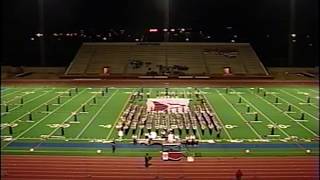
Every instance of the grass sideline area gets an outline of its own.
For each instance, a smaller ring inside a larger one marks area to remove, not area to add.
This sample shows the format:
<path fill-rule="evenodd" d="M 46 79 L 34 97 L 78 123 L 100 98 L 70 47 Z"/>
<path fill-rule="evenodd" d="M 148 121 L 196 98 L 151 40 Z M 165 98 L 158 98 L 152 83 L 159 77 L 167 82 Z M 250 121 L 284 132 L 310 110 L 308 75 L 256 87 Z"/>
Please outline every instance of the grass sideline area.
<path fill-rule="evenodd" d="M 137 149 L 120 148 L 116 154 L 103 150 L 99 154 L 91 148 L 72 148 L 42 147 L 42 144 L 50 142 L 59 144 L 78 143 L 107 143 L 117 138 L 117 131 L 115 127 L 121 115 L 127 106 L 132 94 L 140 90 L 137 88 L 123 88 L 103 87 L 99 88 L 83 87 L 52 87 L 26 86 L 24 87 L 1 87 L 1 152 L 5 154 L 32 154 L 99 155 L 140 156 L 147 152 L 155 156 L 159 155 L 159 149 Z M 236 144 L 251 143 L 264 144 L 281 143 L 285 144 L 290 143 L 298 144 L 307 143 L 319 143 L 319 89 L 307 86 L 299 87 L 258 87 L 252 88 L 246 87 L 230 88 L 198 88 L 222 125 L 221 137 L 217 138 L 215 133 L 210 134 L 207 129 L 202 134 L 198 129 L 196 136 L 203 143 L 209 143 L 212 139 L 216 143 L 225 143 Z M 199 148 L 188 150 L 202 156 L 253 156 L 274 155 L 278 156 L 289 155 L 318 155 L 320 149 L 316 148 L 307 153 L 305 148 L 301 148 L 297 147 L 289 149 L 284 148 L 266 149 L 262 148 L 251 149 L 249 153 L 244 153 L 245 149 L 234 148 L 230 149 L 220 148 Z M 195 89 L 190 87 L 184 88 L 170 88 L 169 92 L 175 92 L 176 96 L 180 97 L 190 93 L 190 98 L 195 102 L 199 101 L 194 96 Z M 144 91 L 149 92 L 151 97 L 157 97 L 158 93 L 165 92 L 164 88 L 149 88 L 145 87 Z M 27 143 L 35 143 L 34 152 L 30 152 L 29 147 L 18 147 L 14 144 L 18 142 Z M 121 143 L 132 143 L 132 134 L 130 130 Z M 276 124 L 275 134 L 270 136 L 271 126 Z M 144 104 L 148 98 L 144 96 L 138 103 Z M 183 130 L 182 138 L 187 135 Z M 73 113 L 77 114 L 76 121 Z M 258 120 L 254 121 L 257 113 Z M 62 126 L 64 135 L 62 136 Z M 138 127 L 137 131 L 142 131 Z M 85 110 L 82 109 L 85 104 Z"/>
<path fill-rule="evenodd" d="M 142 157 L 147 153 L 154 157 L 160 157 L 159 149 L 151 149 L 145 148 L 147 149 L 132 150 L 134 149 L 120 149 L 115 152 L 117 153 L 112 153 L 110 149 L 106 150 L 102 150 L 102 151 L 98 153 L 97 150 L 89 150 L 83 149 L 85 150 L 66 149 L 62 150 L 56 149 L 37 149 L 32 152 L 30 150 L 22 149 L 3 150 L 2 154 L 15 155 L 53 155 L 80 156 L 108 156 L 131 157 Z M 182 151 L 188 154 L 192 153 L 191 154 L 196 157 L 249 157 L 264 156 L 268 156 L 272 157 L 277 156 L 281 157 L 286 156 L 319 156 L 319 149 L 315 149 L 308 152 L 304 150 L 296 149 L 288 149 L 282 148 L 280 149 L 253 149 L 248 152 L 244 149 L 234 149 L 230 150 L 222 149 L 195 149 L 187 151 Z"/>

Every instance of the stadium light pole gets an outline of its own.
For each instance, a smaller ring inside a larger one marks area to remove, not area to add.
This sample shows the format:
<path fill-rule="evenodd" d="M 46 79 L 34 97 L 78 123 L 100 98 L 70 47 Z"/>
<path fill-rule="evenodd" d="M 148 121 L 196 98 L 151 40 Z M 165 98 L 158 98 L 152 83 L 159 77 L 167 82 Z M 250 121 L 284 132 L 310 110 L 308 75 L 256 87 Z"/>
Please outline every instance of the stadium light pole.
<path fill-rule="evenodd" d="M 44 34 L 45 33 L 44 20 L 44 0 L 38 0 L 38 21 L 39 27 L 38 25 L 39 31 L 38 33 Z M 45 36 L 43 36 L 39 38 L 40 50 L 40 62 L 41 66 L 45 66 L 46 65 L 45 54 Z"/>
<path fill-rule="evenodd" d="M 169 41 L 169 36 L 170 20 L 170 1 L 172 0 L 164 0 L 164 28 L 168 30 L 169 31 L 164 32 L 164 41 L 167 42 Z"/>

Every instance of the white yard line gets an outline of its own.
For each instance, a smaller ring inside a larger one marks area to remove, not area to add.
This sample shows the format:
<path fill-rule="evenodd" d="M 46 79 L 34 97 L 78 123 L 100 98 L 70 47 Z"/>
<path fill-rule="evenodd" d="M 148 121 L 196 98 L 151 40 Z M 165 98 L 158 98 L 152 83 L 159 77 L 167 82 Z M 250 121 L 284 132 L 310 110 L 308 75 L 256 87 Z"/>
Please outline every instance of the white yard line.
<path fill-rule="evenodd" d="M 41 95 L 31 99 L 27 101 L 25 101 L 23 105 L 24 105 L 35 100 L 36 99 L 50 92 L 51 91 L 55 90 L 55 88 L 51 89 L 53 90 L 48 91 Z M 20 107 L 21 106 L 17 106 L 13 108 L 9 111 L 12 111 Z"/>
<path fill-rule="evenodd" d="M 199 129 L 202 129 L 198 126 L 200 125 L 197 125 L 196 133 L 198 134 L 199 140 L 202 140 L 201 135 L 199 131 Z M 192 99 L 192 94 L 191 97 Z M 184 90 L 185 92 L 185 89 Z M 186 97 L 187 99 L 187 96 Z M 208 101 L 208 103 L 209 103 L 209 102 Z"/>
<path fill-rule="evenodd" d="M 262 115 L 270 122 L 274 125 L 277 124 L 273 121 L 266 115 L 255 106 L 245 98 L 241 95 L 239 94 L 237 95 L 247 102 L 250 106 L 254 107 L 256 111 L 257 111 Z M 287 133 L 283 130 L 280 128 L 278 128 L 282 133 L 288 137 L 290 137 L 288 133 Z M 232 90 L 234 91 L 233 88 Z"/>
<path fill-rule="evenodd" d="M 312 118 L 319 121 L 318 117 L 316 117 L 309 113 L 303 110 L 297 106 L 292 103 L 290 103 L 282 98 L 273 94 L 273 96 L 280 98 L 278 99 L 281 100 L 287 103 L 288 104 L 290 104 L 294 107 L 300 110 L 300 111 L 305 113 L 306 114 L 307 114 Z"/>
<path fill-rule="evenodd" d="M 185 88 L 183 88 L 183 93 L 185 98 L 189 98 L 187 96 L 186 90 L 185 92 Z"/>
<path fill-rule="evenodd" d="M 21 137 L 29 131 L 34 127 L 36 126 L 44 120 L 49 116 L 55 112 L 56 111 L 63 107 L 63 105 L 74 99 L 74 98 L 78 96 L 84 92 L 85 92 L 85 88 L 84 90 L 66 101 L 63 103 L 56 109 L 50 113 L 49 113 L 45 116 L 39 120 L 34 124 L 27 129 L 21 133 L 10 142 L 6 144 L 2 147 L 1 146 L 1 150 L 3 149 L 13 142 Z"/>
<path fill-rule="evenodd" d="M 137 134 L 137 139 L 140 139 L 141 130 L 142 130 L 139 126 L 138 136 Z M 149 88 L 150 97 L 152 98 L 152 92 L 153 88 Z"/>
<path fill-rule="evenodd" d="M 99 114 L 112 98 L 119 90 L 118 88 L 114 93 L 113 91 L 113 94 L 109 97 L 108 98 L 99 109 L 96 113 L 89 121 L 79 134 L 77 135 L 75 139 L 77 140 L 85 131 L 89 126 L 95 119 Z"/>
<path fill-rule="evenodd" d="M 288 95 L 297 99 L 301 101 L 305 101 L 305 100 L 300 98 L 296 96 L 281 89 L 280 90 L 280 91 Z M 308 104 L 311 105 L 311 106 L 316 108 L 319 109 L 319 107 L 311 103 Z"/>
<path fill-rule="evenodd" d="M 226 99 L 222 94 L 223 93 L 220 93 L 216 88 L 216 90 L 218 93 L 225 101 L 238 115 L 243 121 L 248 127 L 249 125 L 249 127 L 255 134 L 259 139 L 263 139 L 259 133 L 252 127 L 250 123 L 246 123 L 246 119 L 241 115 L 229 101 L 229 100 Z"/>
<path fill-rule="evenodd" d="M 58 127 L 56 128 L 51 132 L 48 134 L 49 139 L 50 137 L 51 136 L 61 127 Z M 71 115 L 70 115 L 62 122 L 59 124 L 63 124 L 69 120 L 73 115 L 72 113 Z M 87 101 L 86 101 L 83 103 L 81 104 L 86 104 L 92 100 L 92 96 L 88 98 Z M 80 108 L 78 108 L 74 111 L 72 112 L 76 112 L 80 110 L 81 108 L 82 110 L 82 106 L 82 105 L 78 107 Z"/>
<path fill-rule="evenodd" d="M 13 101 L 20 97 L 21 98 L 30 94 L 26 93 L 22 95 L 15 95 L 17 96 L 8 101 L 5 101 L 6 104 L 8 104 L 8 103 Z M 35 88 L 35 89 L 30 90 L 34 92 L 38 91 L 39 88 Z M 42 88 L 41 87 L 41 89 L 42 89 Z"/>
<path fill-rule="evenodd" d="M 139 130 L 137 135 L 137 139 L 140 139 L 141 130 L 142 130 L 139 126 Z"/>
<path fill-rule="evenodd" d="M 311 133 L 316 136 L 318 136 L 318 134 L 317 134 L 313 131 L 306 127 L 302 124 L 300 122 L 294 121 L 297 120 L 293 118 L 289 115 L 285 113 L 284 114 L 295 122 L 302 127 Z M 265 99 L 255 94 L 255 95 L 261 99 L 262 99 L 272 106 L 279 111 L 282 112 L 282 110 L 276 106 Z"/>
<path fill-rule="evenodd" d="M 148 88 L 149 90 L 150 96 L 151 96 L 153 88 Z"/>
<path fill-rule="evenodd" d="M 202 129 L 197 125 L 196 133 L 198 134 L 199 138 L 199 140 L 202 140 L 201 135 L 199 131 L 199 129 Z"/>
<path fill-rule="evenodd" d="M 7 96 L 17 93 L 21 92 L 25 89 L 27 88 L 21 88 L 23 89 L 16 90 L 12 92 L 5 94 L 1 93 L 1 97 L 2 99 Z M 15 89 L 15 88 L 14 87 L 14 89 Z"/>
<path fill-rule="evenodd" d="M 10 88 L 10 90 L 14 88 L 11 88 L 1 87 L 0 93 L 2 93 L 9 90 Z"/>
<path fill-rule="evenodd" d="M 39 108 L 45 104 L 56 98 L 58 96 L 56 96 L 50 99 L 44 103 L 41 104 L 28 112 L 24 114 L 12 121 L 9 123 L 13 123 L 19 120 L 23 117 L 27 115 L 28 113 L 33 111 Z M 29 100 L 30 101 L 25 102 L 27 103 L 31 102 L 36 99 L 41 97 L 46 94 L 50 92 L 50 91 L 47 92 L 39 96 Z M 12 108 L 14 109 L 9 111 L 12 111 L 17 108 L 18 108 L 17 106 L 16 108 Z M 6 127 L 2 127 L 1 130 L 5 128 Z"/>
<path fill-rule="evenodd" d="M 299 89 L 294 89 L 298 95 L 299 94 L 310 95 L 310 97 L 316 99 L 317 97 L 318 95 L 319 97 L 319 92 L 318 94 L 314 94 L 314 93 L 307 90 L 308 89 L 303 90 Z"/>
<path fill-rule="evenodd" d="M 216 116 L 218 121 L 219 121 L 223 129 L 226 133 L 229 139 L 232 140 L 233 140 L 230 134 L 225 127 L 225 126 L 221 120 L 219 116 L 216 112 L 215 110 L 208 99 L 206 95 L 204 95 L 204 97 L 208 103 L 210 107 Z"/>
<path fill-rule="evenodd" d="M 127 105 L 129 101 L 130 100 L 133 93 L 136 89 L 137 88 L 134 88 L 131 94 L 128 98 L 127 100 L 124 104 L 119 114 L 114 123 L 107 136 L 106 139 L 107 140 L 109 139 L 117 123 L 119 119 L 122 114 L 122 113 Z"/>
<path fill-rule="evenodd" d="M 317 94 L 319 94 L 319 90 L 309 89 L 307 89 Z"/>

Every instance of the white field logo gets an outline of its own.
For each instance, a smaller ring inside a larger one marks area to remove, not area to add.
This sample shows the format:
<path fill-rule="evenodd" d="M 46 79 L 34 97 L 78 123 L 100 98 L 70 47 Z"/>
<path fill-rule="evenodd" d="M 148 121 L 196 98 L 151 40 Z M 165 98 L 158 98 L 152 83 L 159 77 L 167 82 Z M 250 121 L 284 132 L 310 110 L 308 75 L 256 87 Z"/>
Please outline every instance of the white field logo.
<path fill-rule="evenodd" d="M 173 112 L 180 112 L 178 113 L 188 112 L 189 110 L 189 99 L 185 98 L 151 98 L 147 100 L 147 110 L 148 112 L 153 111 L 157 111 L 162 112 L 166 111 Z"/>

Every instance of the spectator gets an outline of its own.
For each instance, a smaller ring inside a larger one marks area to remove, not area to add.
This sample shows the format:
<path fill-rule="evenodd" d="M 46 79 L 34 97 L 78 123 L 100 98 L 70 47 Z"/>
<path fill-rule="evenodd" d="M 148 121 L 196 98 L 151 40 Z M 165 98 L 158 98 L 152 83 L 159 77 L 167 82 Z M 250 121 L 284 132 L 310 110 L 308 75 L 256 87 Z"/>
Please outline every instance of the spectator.
<path fill-rule="evenodd" d="M 112 146 L 112 153 L 115 153 L 116 149 L 115 142 L 114 140 L 111 144 Z"/>
<path fill-rule="evenodd" d="M 243 175 L 240 169 L 236 172 L 236 180 L 241 180 L 241 178 Z"/>
<path fill-rule="evenodd" d="M 146 153 L 145 158 L 145 167 L 147 168 L 150 166 L 148 165 L 152 165 L 148 162 L 153 158 L 149 156 L 148 153 Z"/>

